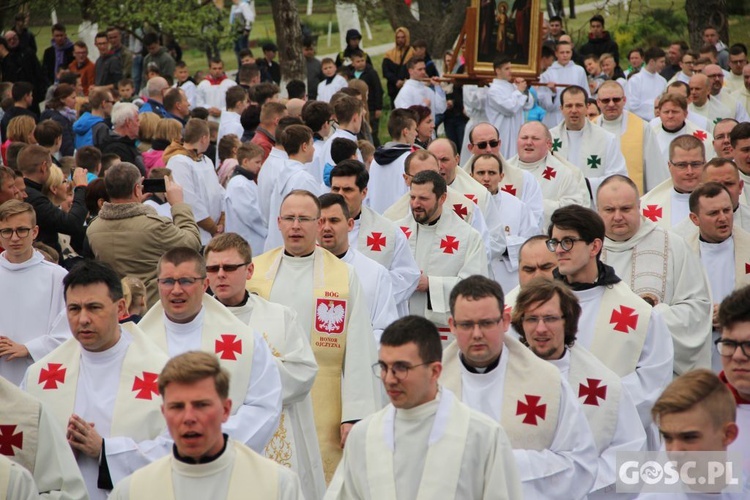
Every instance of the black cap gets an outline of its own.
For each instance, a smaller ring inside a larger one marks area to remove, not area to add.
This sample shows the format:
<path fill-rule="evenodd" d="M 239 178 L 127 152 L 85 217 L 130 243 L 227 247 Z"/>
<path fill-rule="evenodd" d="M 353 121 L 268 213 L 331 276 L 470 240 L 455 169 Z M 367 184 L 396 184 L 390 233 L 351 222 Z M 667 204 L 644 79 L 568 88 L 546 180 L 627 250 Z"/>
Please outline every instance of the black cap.
<path fill-rule="evenodd" d="M 357 39 L 361 40 L 362 39 L 362 35 L 361 34 L 358 30 L 354 29 L 349 29 L 346 34 L 346 41 Z"/>

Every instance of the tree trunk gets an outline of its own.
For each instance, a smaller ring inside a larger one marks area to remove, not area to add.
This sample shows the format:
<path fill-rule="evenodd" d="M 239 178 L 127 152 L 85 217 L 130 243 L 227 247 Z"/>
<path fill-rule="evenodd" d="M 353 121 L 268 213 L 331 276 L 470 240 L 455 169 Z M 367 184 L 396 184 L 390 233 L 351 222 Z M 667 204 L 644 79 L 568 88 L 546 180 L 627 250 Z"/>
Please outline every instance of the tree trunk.
<path fill-rule="evenodd" d="M 688 28 L 690 45 L 692 49 L 698 51 L 703 44 L 702 35 L 702 31 L 705 27 L 712 26 L 716 28 L 719 34 L 719 38 L 726 43 L 729 41 L 728 19 L 726 7 L 726 0 L 686 0 L 685 9 L 688 21 Z"/>
<path fill-rule="evenodd" d="M 307 83 L 306 66 L 302 50 L 303 42 L 300 21 L 295 0 L 272 0 L 271 3 L 278 47 L 282 81 L 282 91 L 286 82 L 297 79 Z"/>
<path fill-rule="evenodd" d="M 471 0 L 425 0 L 419 1 L 419 20 L 415 19 L 409 6 L 402 0 L 381 0 L 392 28 L 405 27 L 410 30 L 410 38 L 412 42 L 419 39 L 427 41 L 429 52 L 434 60 L 441 60 L 445 51 L 453 47 L 465 20 L 465 9 L 471 5 Z"/>

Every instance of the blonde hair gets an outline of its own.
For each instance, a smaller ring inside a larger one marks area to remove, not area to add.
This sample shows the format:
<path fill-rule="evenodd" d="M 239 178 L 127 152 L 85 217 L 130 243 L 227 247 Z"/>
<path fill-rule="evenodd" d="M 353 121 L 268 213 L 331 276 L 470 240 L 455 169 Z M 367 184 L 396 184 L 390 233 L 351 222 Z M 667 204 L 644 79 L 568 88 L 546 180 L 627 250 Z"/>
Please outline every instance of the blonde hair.
<path fill-rule="evenodd" d="M 124 291 L 127 287 L 128 294 L 131 298 L 127 305 L 129 313 L 145 313 L 147 308 L 146 301 L 147 292 L 144 283 L 139 278 L 132 276 L 127 276 L 121 279 Z M 137 306 L 138 310 L 134 311 Z"/>
<path fill-rule="evenodd" d="M 21 214 L 27 213 L 31 214 L 31 219 L 34 226 L 36 225 L 36 214 L 33 206 L 28 203 L 16 199 L 12 199 L 0 204 L 0 221 L 6 221 L 9 217 Z"/>
<path fill-rule="evenodd" d="M 159 393 L 163 396 L 169 383 L 192 384 L 207 378 L 213 378 L 216 390 L 219 396 L 223 400 L 227 399 L 229 394 L 229 373 L 222 368 L 216 355 L 201 351 L 188 351 L 169 360 L 158 377 L 158 385 Z"/>
<path fill-rule="evenodd" d="M 50 168 L 50 174 L 44 184 L 42 188 L 42 192 L 45 196 L 51 200 L 56 196 L 56 193 L 51 192 L 62 185 L 65 179 L 63 172 L 57 165 L 51 163 Z"/>
<path fill-rule="evenodd" d="M 139 121 L 139 127 L 138 136 L 141 141 L 150 142 L 155 138 L 158 123 L 163 119 L 160 116 L 152 112 L 145 112 L 138 115 Z"/>
<path fill-rule="evenodd" d="M 11 119 L 8 124 L 6 132 L 6 138 L 12 142 L 21 142 L 31 144 L 29 141 L 29 137 L 33 132 L 36 127 L 36 123 L 32 117 L 27 115 L 18 116 Z"/>
<path fill-rule="evenodd" d="M 162 119 L 157 123 L 155 132 L 154 139 L 165 140 L 170 142 L 180 141 L 182 138 L 182 126 L 178 120 L 172 119 Z"/>
<path fill-rule="evenodd" d="M 715 430 L 729 422 L 736 422 L 736 404 L 733 396 L 727 387 L 716 374 L 706 369 L 697 369 L 684 374 L 672 381 L 657 399 L 651 411 L 654 421 L 658 424 L 661 417 L 669 414 L 685 412 L 699 405 L 703 406 L 709 414 Z"/>

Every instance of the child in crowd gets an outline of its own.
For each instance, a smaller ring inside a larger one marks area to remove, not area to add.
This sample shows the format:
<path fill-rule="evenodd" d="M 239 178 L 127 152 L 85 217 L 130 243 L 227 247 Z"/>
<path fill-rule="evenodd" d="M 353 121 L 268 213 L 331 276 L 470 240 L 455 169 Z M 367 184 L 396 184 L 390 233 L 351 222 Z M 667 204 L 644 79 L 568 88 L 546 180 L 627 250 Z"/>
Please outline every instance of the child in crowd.
<path fill-rule="evenodd" d="M 370 164 L 373 160 L 375 151 L 375 146 L 368 141 L 364 140 L 358 140 L 357 143 L 358 147 L 363 158 L 363 161 L 369 173 Z"/>
<path fill-rule="evenodd" d="M 97 179 L 101 168 L 101 164 L 102 154 L 98 148 L 91 146 L 85 146 L 76 150 L 75 159 L 75 166 L 83 168 L 87 170 L 87 182 L 90 184 L 93 180 Z"/>
<path fill-rule="evenodd" d="M 241 145 L 240 140 L 235 134 L 227 134 L 219 141 L 218 148 L 218 152 L 219 164 L 217 170 L 220 184 L 224 187 L 232 176 L 235 168 L 238 164 L 236 157 L 238 149 Z"/>
<path fill-rule="evenodd" d="M 317 97 L 319 101 L 329 102 L 332 96 L 341 89 L 347 86 L 347 82 L 345 78 L 337 73 L 337 68 L 333 59 L 329 58 L 325 58 L 321 61 L 324 78 L 319 84 Z"/>
<path fill-rule="evenodd" d="M 124 78 L 118 82 L 117 87 L 118 92 L 120 96 L 120 102 L 133 102 L 137 98 L 134 96 L 135 92 L 135 88 L 133 80 L 129 78 Z"/>
<path fill-rule="evenodd" d="M 180 88 L 184 91 L 192 110 L 196 105 L 196 94 L 197 88 L 194 79 L 190 76 L 188 67 L 184 60 L 176 63 L 174 74 L 175 87 Z"/>
<path fill-rule="evenodd" d="M 101 167 L 99 173 L 99 177 L 102 178 L 104 177 L 107 170 L 112 166 L 120 162 L 121 158 L 117 154 L 111 153 L 107 153 L 102 155 L 101 162 Z"/>
<path fill-rule="evenodd" d="M 255 144 L 247 142 L 241 145 L 237 151 L 237 165 L 234 170 L 234 175 L 227 184 L 225 196 L 226 232 L 233 232 L 237 233 L 247 240 L 256 253 L 261 253 L 264 245 L 267 234 L 260 209 L 258 194 L 257 177 L 263 161 L 263 150 Z"/>

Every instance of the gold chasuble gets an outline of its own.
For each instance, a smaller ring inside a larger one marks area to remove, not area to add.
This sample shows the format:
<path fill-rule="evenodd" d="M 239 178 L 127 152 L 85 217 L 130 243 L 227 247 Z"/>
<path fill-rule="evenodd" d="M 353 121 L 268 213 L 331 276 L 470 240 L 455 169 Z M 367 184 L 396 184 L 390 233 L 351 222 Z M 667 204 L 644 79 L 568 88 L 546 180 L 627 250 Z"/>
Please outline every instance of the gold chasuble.
<path fill-rule="evenodd" d="M 620 147 L 625 159 L 629 177 L 638 186 L 641 196 L 644 192 L 643 173 L 644 129 L 644 121 L 639 119 L 634 115 L 629 117 L 626 129 L 620 137 Z"/>
<path fill-rule="evenodd" d="M 330 482 L 342 455 L 340 436 L 340 426 L 342 422 L 342 391 L 341 382 L 347 338 L 347 330 L 351 312 L 349 301 L 349 267 L 331 253 L 318 248 L 315 254 L 313 266 L 313 287 L 312 294 L 313 320 L 310 333 L 310 341 L 319 369 L 311 391 L 314 416 L 326 482 Z M 283 246 L 254 258 L 255 272 L 252 278 L 247 284 L 248 291 L 269 300 L 276 275 L 280 268 Z"/>

